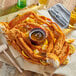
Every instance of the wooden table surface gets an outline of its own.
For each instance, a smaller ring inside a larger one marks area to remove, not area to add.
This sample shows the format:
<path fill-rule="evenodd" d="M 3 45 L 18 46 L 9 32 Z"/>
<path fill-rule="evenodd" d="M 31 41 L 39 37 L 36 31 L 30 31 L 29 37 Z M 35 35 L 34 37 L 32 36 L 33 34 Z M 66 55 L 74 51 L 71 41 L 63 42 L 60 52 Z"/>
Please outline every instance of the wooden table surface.
<path fill-rule="evenodd" d="M 74 10 L 74 8 L 76 5 L 76 0 L 49 0 L 48 8 L 49 7 L 51 7 L 57 3 L 60 3 L 63 4 L 70 12 L 73 8 Z M 3 8 L 1 9 L 6 8 L 7 8 L 17 3 L 17 0 L 12 0 L 14 1 L 10 0 L 0 0 L 0 9 Z M 39 0 L 34 0 L 32 1 L 33 0 L 26 0 L 31 2 L 30 3 L 32 2 L 33 4 L 34 2 L 35 1 L 36 4 L 36 1 L 37 1 Z"/>
<path fill-rule="evenodd" d="M 65 8 L 66 8 L 71 12 L 74 8 L 76 5 L 76 0 L 50 0 L 48 7 L 48 8 L 51 7 L 57 3 L 59 3 L 63 4 Z"/>

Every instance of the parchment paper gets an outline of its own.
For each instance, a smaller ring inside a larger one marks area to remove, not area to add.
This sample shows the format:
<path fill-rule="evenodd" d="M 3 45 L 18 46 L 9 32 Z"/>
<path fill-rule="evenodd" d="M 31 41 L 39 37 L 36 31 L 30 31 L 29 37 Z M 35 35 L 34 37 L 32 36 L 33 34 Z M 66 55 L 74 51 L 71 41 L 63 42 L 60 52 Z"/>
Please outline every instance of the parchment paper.
<path fill-rule="evenodd" d="M 68 65 L 60 67 L 57 69 L 56 69 L 52 67 L 46 66 L 47 67 L 40 65 L 38 65 L 30 63 L 22 58 L 20 54 L 14 49 L 11 47 L 13 46 L 9 46 L 10 51 L 17 62 L 22 69 L 27 70 L 33 71 L 39 73 L 44 74 L 45 72 L 49 73 L 53 73 L 55 70 L 55 73 L 59 73 L 64 75 L 65 76 L 76 76 L 76 53 L 72 55 L 70 61 Z M 14 18 L 18 13 L 13 13 L 15 14 L 10 14 L 6 16 L 0 18 L 0 22 L 8 22 Z M 52 19 L 52 17 L 50 16 L 46 10 L 40 10 L 38 11 L 39 13 L 40 14 Z M 76 30 L 72 31 L 67 37 L 68 38 L 72 38 L 76 39 Z M 4 56 L 0 56 L 0 61 L 9 63 L 10 64 L 11 64 L 7 58 L 7 60 L 2 57 Z M 76 48 L 76 40 L 73 44 Z M 21 14 L 23 13 L 25 12 L 21 12 Z M 4 39 L 3 41 L 5 42 Z M 1 35 L 0 37 L 1 39 Z"/>

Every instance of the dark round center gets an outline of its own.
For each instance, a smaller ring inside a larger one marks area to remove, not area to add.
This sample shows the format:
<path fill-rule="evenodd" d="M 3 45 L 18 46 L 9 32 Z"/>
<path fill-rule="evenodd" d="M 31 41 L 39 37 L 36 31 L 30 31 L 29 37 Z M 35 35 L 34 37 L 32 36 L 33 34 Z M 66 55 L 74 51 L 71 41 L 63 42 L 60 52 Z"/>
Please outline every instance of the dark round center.
<path fill-rule="evenodd" d="M 42 33 L 43 32 L 37 31 L 36 31 L 32 33 L 31 38 L 36 41 L 36 40 L 40 41 L 38 40 L 43 40 L 44 36 Z"/>
<path fill-rule="evenodd" d="M 29 34 L 29 37 L 32 42 L 37 43 L 38 43 L 44 40 L 46 35 L 45 31 L 39 28 L 35 28 L 31 30 Z"/>

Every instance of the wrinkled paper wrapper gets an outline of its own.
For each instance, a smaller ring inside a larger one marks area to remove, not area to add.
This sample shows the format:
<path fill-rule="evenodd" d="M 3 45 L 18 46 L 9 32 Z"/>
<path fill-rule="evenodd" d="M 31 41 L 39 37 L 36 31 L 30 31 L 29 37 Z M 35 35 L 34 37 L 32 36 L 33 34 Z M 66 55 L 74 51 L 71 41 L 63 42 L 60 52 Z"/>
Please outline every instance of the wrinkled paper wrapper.
<path fill-rule="evenodd" d="M 64 66 L 62 66 L 57 69 L 54 68 L 50 66 L 45 66 L 41 65 L 33 64 L 27 61 L 21 56 L 17 50 L 16 50 L 11 46 L 9 46 L 9 50 L 6 52 L 10 53 L 8 54 L 11 55 L 13 59 L 17 62 L 20 67 L 25 70 L 28 70 L 38 73 L 46 75 L 44 74 L 47 73 L 52 74 L 53 72 L 66 76 L 75 76 L 76 74 L 76 53 L 75 53 L 70 57 L 70 61 L 69 64 L 68 64 Z M 8 22 L 17 16 L 17 14 L 22 14 L 26 12 L 24 11 L 20 12 L 19 12 L 11 14 L 1 17 L 0 18 L 0 22 Z M 0 57 L 0 61 L 7 63 L 11 65 L 11 63 L 5 55 L 1 54 Z M 43 15 L 47 17 L 52 19 L 53 20 L 52 18 L 46 10 L 40 10 L 38 11 L 40 15 Z M 76 30 L 73 30 L 73 31 L 66 36 L 66 37 L 70 39 L 71 38 L 76 39 Z M 6 38 L 5 40 L 4 36 L 0 35 L 0 41 L 2 41 L 2 43 L 6 43 L 7 45 Z M 75 46 L 76 49 L 76 41 L 74 43 L 73 41 L 73 45 Z"/>

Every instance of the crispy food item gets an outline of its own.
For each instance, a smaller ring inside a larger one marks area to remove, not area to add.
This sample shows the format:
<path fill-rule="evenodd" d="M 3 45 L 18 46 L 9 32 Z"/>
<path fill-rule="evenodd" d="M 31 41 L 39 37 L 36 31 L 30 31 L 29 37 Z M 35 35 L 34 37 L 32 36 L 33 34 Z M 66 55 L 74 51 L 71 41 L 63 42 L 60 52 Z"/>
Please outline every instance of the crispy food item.
<path fill-rule="evenodd" d="M 70 44 L 74 42 L 76 39 L 66 39 L 65 41 Z"/>
<path fill-rule="evenodd" d="M 68 29 L 64 29 L 62 30 L 65 35 L 68 35 L 70 33 L 72 33 L 70 32 L 74 29 L 72 29 L 66 28 Z"/>
<path fill-rule="evenodd" d="M 20 15 L 18 16 L 8 23 L 3 23 L 3 25 L 4 25 L 6 29 L 5 30 L 5 35 L 7 35 L 7 40 L 9 40 L 10 44 L 18 51 L 19 51 L 24 58 L 30 62 L 37 64 L 48 65 L 54 64 L 52 65 L 57 66 L 58 66 L 62 64 L 63 64 L 63 63 L 66 59 L 69 54 L 69 45 L 65 40 L 65 36 L 64 34 L 58 25 L 54 22 L 52 22 L 52 20 L 44 16 L 41 16 L 32 11 L 25 13 L 22 15 Z M 42 44 L 38 45 L 33 45 L 30 40 L 29 37 L 29 33 L 31 29 L 33 29 L 34 28 L 39 28 L 45 31 L 46 33 L 46 38 L 44 42 Z"/>
<path fill-rule="evenodd" d="M 75 53 L 75 47 L 71 44 L 69 44 L 70 48 L 69 46 L 69 54 L 71 55 Z"/>

